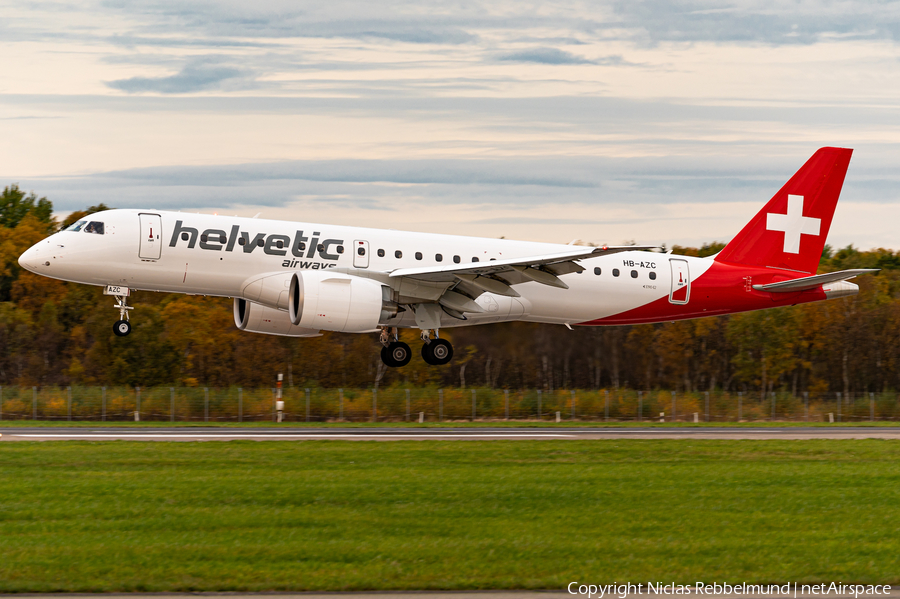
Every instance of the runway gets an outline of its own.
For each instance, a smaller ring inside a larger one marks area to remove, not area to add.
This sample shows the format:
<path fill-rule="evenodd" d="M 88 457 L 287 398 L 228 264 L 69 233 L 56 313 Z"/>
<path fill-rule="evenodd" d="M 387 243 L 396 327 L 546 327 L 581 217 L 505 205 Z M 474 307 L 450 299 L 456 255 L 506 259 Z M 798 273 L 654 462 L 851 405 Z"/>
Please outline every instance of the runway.
<path fill-rule="evenodd" d="M 69 440 L 104 441 L 119 440 L 142 441 L 224 441 L 243 440 L 266 441 L 341 440 L 361 441 L 434 440 L 444 441 L 487 440 L 574 440 L 625 439 L 685 439 L 756 440 L 855 439 L 900 439 L 900 427 L 756 427 L 750 428 L 714 427 L 692 427 L 670 428 L 634 427 L 499 428 L 448 427 L 422 428 L 315 428 L 286 426 L 282 428 L 144 427 L 75 428 L 53 427 L 0 427 L 0 441 L 36 441 Z"/>

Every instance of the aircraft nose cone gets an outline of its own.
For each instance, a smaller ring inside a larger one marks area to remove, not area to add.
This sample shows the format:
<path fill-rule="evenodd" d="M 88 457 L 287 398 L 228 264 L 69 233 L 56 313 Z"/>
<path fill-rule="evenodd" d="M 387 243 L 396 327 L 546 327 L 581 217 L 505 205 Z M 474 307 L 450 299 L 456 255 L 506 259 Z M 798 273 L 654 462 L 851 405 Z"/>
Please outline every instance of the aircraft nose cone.
<path fill-rule="evenodd" d="M 27 250 L 19 257 L 18 262 L 20 266 L 32 272 L 37 272 L 37 269 L 40 264 L 41 254 L 38 243 Z"/>

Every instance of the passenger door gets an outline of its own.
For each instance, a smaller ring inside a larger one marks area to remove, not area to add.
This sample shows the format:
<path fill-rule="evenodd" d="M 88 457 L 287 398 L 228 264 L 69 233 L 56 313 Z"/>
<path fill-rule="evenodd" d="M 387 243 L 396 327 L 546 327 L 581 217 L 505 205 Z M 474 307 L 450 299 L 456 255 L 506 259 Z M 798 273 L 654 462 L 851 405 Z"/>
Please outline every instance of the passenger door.
<path fill-rule="evenodd" d="M 359 240 L 354 241 L 353 258 L 353 266 L 356 268 L 368 268 L 369 262 L 369 241 Z"/>
<path fill-rule="evenodd" d="M 140 241 L 139 258 L 149 260 L 158 260 L 161 256 L 161 247 L 162 243 L 161 230 L 161 215 L 140 213 L 140 233 L 141 237 Z"/>
<path fill-rule="evenodd" d="M 690 290 L 690 279 L 688 261 L 681 259 L 670 259 L 671 273 L 671 289 L 669 299 L 670 303 L 675 304 L 687 304 L 689 300 Z"/>

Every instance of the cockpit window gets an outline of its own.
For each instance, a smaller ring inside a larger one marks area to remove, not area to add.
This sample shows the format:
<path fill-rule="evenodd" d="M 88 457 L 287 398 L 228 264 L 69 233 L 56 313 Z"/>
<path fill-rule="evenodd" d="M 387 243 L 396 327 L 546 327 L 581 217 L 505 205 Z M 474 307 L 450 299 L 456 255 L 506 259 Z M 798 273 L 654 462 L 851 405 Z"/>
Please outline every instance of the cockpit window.
<path fill-rule="evenodd" d="M 91 233 L 103 235 L 104 233 L 104 222 L 92 221 L 83 229 L 87 233 Z"/>
<path fill-rule="evenodd" d="M 74 231 L 76 232 L 81 230 L 87 222 L 86 220 L 82 220 L 74 223 L 65 229 L 65 231 Z"/>

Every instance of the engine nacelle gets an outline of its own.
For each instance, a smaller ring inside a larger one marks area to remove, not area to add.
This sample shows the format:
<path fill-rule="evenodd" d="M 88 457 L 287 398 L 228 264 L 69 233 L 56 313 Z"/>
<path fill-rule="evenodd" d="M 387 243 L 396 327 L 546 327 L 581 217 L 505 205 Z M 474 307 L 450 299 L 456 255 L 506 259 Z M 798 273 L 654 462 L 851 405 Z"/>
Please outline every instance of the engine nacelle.
<path fill-rule="evenodd" d="M 278 271 L 254 275 L 243 282 L 240 289 L 240 297 L 251 302 L 286 312 L 288 308 L 289 294 L 291 281 L 294 274 L 293 272 Z"/>
<path fill-rule="evenodd" d="M 234 298 L 234 318 L 237 328 L 242 331 L 292 337 L 315 337 L 321 335 L 318 330 L 308 329 L 294 325 L 291 321 L 288 313 L 251 302 L 241 298 Z"/>
<path fill-rule="evenodd" d="M 374 280 L 344 274 L 325 271 L 301 271 L 294 274 L 290 284 L 288 313 L 292 322 L 300 327 L 339 332 L 367 332 L 376 330 L 379 325 L 385 325 L 398 314 L 399 306 L 393 299 L 392 289 Z"/>

